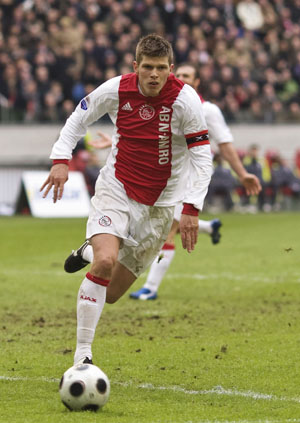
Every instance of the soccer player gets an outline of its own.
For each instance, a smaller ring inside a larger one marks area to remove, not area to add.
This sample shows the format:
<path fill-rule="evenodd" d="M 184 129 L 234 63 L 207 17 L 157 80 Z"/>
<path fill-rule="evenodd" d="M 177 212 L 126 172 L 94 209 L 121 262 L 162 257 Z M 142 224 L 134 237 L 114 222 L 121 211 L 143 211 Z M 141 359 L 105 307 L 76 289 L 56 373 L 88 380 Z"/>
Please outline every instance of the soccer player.
<path fill-rule="evenodd" d="M 225 121 L 221 111 L 218 106 L 202 99 L 202 103 L 205 117 L 208 127 L 209 137 L 216 143 L 223 158 L 228 161 L 232 169 L 236 172 L 248 195 L 257 195 L 261 190 L 260 181 L 255 175 L 248 173 L 241 162 L 233 145 L 233 137 L 230 130 Z M 157 257 L 151 266 L 144 286 L 139 290 L 130 294 L 131 299 L 152 300 L 157 299 L 157 292 L 165 274 L 175 256 L 175 236 L 178 231 L 182 204 L 175 208 L 174 218 L 171 229 L 166 241 Z M 74 251 L 67 259 L 65 263 L 65 270 L 69 272 L 73 272 L 78 270 L 85 266 L 93 260 L 92 250 L 87 241 L 79 249 Z M 191 86 L 197 90 L 200 83 L 200 79 L 197 68 L 193 65 L 189 64 L 182 64 L 177 67 L 175 74 L 177 78 Z M 211 221 L 198 220 L 199 231 L 207 230 L 211 232 L 212 228 L 211 222 L 219 222 L 219 220 Z M 103 146 L 109 146 L 109 139 L 104 137 Z M 218 230 L 214 233 L 218 236 Z"/>
<path fill-rule="evenodd" d="M 77 343 L 73 363 L 92 362 L 92 344 L 96 328 L 105 303 L 114 303 L 124 294 L 136 279 L 154 260 L 166 239 L 172 223 L 175 204 L 183 201 L 184 205 L 180 222 L 180 231 L 183 248 L 190 252 L 195 248 L 198 231 L 198 214 L 202 207 L 212 173 L 212 161 L 207 128 L 199 97 L 193 88 L 177 79 L 172 73 L 173 52 L 170 43 L 158 35 L 152 34 L 141 39 L 137 46 L 133 73 L 112 78 L 101 85 L 81 101 L 67 121 L 53 147 L 50 158 L 54 161 L 48 177 L 41 188 L 45 198 L 53 187 L 53 203 L 62 198 L 65 184 L 68 178 L 68 162 L 72 156 L 72 151 L 79 139 L 85 134 L 87 127 L 107 112 L 115 126 L 114 131 L 112 149 L 105 166 L 101 170 L 91 202 L 91 209 L 87 224 L 86 238 L 90 240 L 93 248 L 93 262 L 80 287 L 77 300 Z"/>

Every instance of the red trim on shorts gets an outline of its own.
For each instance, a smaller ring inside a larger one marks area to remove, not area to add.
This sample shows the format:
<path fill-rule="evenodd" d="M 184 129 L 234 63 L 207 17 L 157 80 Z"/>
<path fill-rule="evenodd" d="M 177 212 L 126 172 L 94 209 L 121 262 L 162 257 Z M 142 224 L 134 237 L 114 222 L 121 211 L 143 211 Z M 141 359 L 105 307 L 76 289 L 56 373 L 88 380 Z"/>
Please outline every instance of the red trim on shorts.
<path fill-rule="evenodd" d="M 167 243 L 166 243 L 162 246 L 162 250 L 175 250 L 175 245 Z"/>
<path fill-rule="evenodd" d="M 110 281 L 102 278 L 97 277 L 93 275 L 89 272 L 86 274 L 86 278 L 95 283 L 96 284 L 107 287 Z"/>
<path fill-rule="evenodd" d="M 182 214 L 194 216 L 198 216 L 199 214 L 199 210 L 192 205 L 193 204 L 184 203 L 184 208 L 183 206 Z"/>

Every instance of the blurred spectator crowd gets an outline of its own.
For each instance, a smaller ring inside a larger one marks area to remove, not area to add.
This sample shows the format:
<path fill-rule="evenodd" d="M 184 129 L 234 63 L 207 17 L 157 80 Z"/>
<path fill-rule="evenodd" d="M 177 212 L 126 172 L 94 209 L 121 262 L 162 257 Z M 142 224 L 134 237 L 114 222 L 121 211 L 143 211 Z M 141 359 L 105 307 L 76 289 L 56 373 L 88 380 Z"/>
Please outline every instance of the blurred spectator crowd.
<path fill-rule="evenodd" d="M 262 158 L 260 154 L 258 145 L 252 144 L 247 151 L 239 151 L 240 158 L 248 172 L 255 174 L 261 182 L 262 190 L 258 196 L 247 196 L 244 188 L 232 172 L 222 160 L 221 156 L 217 152 L 214 156 L 214 170 L 205 203 L 206 209 L 211 212 L 228 211 L 234 211 L 255 213 L 259 211 L 267 212 L 285 210 L 300 210 L 300 149 L 296 151 L 294 162 L 291 167 L 278 151 L 274 150 L 267 150 Z"/>
<path fill-rule="evenodd" d="M 293 164 L 288 164 L 278 150 L 267 150 L 262 154 L 258 145 L 253 144 L 246 150 L 237 150 L 240 158 L 247 171 L 257 176 L 263 189 L 258 196 L 248 196 L 235 173 L 217 151 L 213 153 L 214 170 L 205 201 L 204 210 L 215 214 L 224 211 L 233 211 L 250 213 L 289 210 L 300 211 L 300 148 L 295 153 Z M 92 140 L 91 134 L 88 132 L 85 137 L 80 140 L 73 152 L 73 157 L 69 166 L 71 170 L 79 171 L 83 173 L 90 196 L 94 196 L 95 184 L 101 167 L 97 153 L 98 148 L 102 148 L 96 141 Z M 99 132 L 102 139 L 104 134 Z"/>
<path fill-rule="evenodd" d="M 0 17 L 0 121 L 45 122 L 65 121 L 80 99 L 104 81 L 116 75 L 131 72 L 136 43 L 142 35 L 155 32 L 168 38 L 174 47 L 176 65 L 186 60 L 200 66 L 201 90 L 204 97 L 218 104 L 228 122 L 298 122 L 300 118 L 300 0 L 121 0 L 1 0 Z"/>

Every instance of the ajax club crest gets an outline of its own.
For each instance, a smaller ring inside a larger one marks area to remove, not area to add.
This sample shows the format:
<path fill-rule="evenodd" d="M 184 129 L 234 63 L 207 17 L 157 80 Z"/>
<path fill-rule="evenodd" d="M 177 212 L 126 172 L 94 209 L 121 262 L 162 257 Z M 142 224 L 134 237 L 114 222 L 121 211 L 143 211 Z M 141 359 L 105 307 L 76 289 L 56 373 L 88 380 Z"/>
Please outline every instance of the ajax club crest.
<path fill-rule="evenodd" d="M 139 112 L 140 117 L 144 120 L 149 120 L 154 117 L 155 113 L 155 109 L 152 106 L 148 105 L 144 105 L 140 107 Z"/>
<path fill-rule="evenodd" d="M 105 216 L 102 216 L 99 220 L 99 224 L 102 226 L 110 226 L 112 222 L 111 221 L 110 217 L 103 215 Z"/>

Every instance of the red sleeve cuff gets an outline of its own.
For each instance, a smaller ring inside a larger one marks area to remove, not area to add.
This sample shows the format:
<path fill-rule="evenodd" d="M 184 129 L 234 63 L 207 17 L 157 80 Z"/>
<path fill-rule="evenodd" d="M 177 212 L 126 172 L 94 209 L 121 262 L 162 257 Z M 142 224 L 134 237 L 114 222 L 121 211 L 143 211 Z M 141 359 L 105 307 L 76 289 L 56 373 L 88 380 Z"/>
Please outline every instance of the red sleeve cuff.
<path fill-rule="evenodd" d="M 194 216 L 198 216 L 199 214 L 199 210 L 192 205 L 193 204 L 184 203 L 183 210 L 182 209 L 182 214 L 184 214 Z"/>
<path fill-rule="evenodd" d="M 53 161 L 53 165 L 58 164 L 64 164 L 68 165 L 69 164 L 69 160 L 67 159 L 54 159 Z"/>

